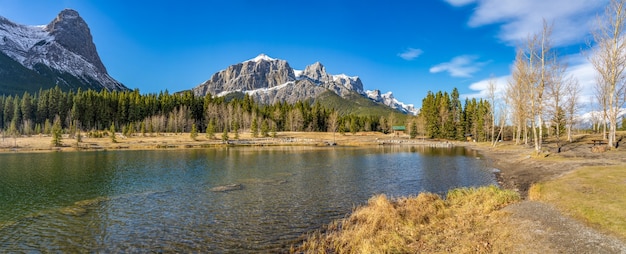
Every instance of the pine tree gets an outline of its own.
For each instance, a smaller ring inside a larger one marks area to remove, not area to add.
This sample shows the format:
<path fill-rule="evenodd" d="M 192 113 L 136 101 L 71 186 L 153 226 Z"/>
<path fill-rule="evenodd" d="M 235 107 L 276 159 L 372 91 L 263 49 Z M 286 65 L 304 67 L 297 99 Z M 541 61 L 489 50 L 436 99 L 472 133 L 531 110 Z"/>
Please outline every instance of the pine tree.
<path fill-rule="evenodd" d="M 416 121 L 414 120 L 413 122 L 412 120 L 410 132 L 410 137 L 411 139 L 415 139 L 416 138 L 418 134 L 417 125 Z"/>
<path fill-rule="evenodd" d="M 251 132 L 253 137 L 256 138 L 258 137 L 258 123 L 256 118 L 255 117 L 252 121 L 251 125 L 250 129 L 251 127 Z"/>
<path fill-rule="evenodd" d="M 116 137 L 116 133 L 115 124 L 113 123 L 111 123 L 111 125 L 109 129 L 111 141 L 113 143 L 117 143 Z"/>
<path fill-rule="evenodd" d="M 206 135 L 208 139 L 212 139 L 215 138 L 215 124 L 213 119 L 211 119 L 208 124 L 206 130 Z"/>
<path fill-rule="evenodd" d="M 261 135 L 264 137 L 268 137 L 269 127 L 267 121 L 263 121 L 261 125 Z"/>
<path fill-rule="evenodd" d="M 229 137 L 227 128 L 224 128 L 222 135 L 222 141 L 226 142 L 227 141 L 229 140 Z"/>
<path fill-rule="evenodd" d="M 239 123 L 236 121 L 234 121 L 233 124 L 233 131 L 235 132 L 234 137 L 235 140 L 238 140 L 239 138 Z"/>
<path fill-rule="evenodd" d="M 350 131 L 354 136 L 358 131 L 358 126 L 357 119 L 354 118 L 356 117 L 352 117 L 350 120 Z M 392 115 L 391 113 L 390 116 Z"/>
<path fill-rule="evenodd" d="M 272 138 L 276 138 L 277 136 L 276 125 L 272 125 L 271 130 L 271 134 L 270 134 Z"/>
<path fill-rule="evenodd" d="M 145 122 L 141 122 L 140 126 L 140 130 L 142 138 L 144 136 L 145 136 L 146 133 Z"/>
<path fill-rule="evenodd" d="M 190 135 L 191 139 L 195 141 L 197 140 L 198 132 L 196 126 L 195 122 L 193 125 L 192 123 Z"/>
<path fill-rule="evenodd" d="M 52 127 L 52 144 L 54 147 L 58 147 L 62 146 L 61 138 L 62 134 L 61 124 L 60 117 L 58 116 L 56 117 L 55 118 L 54 123 Z"/>
<path fill-rule="evenodd" d="M 51 124 L 49 119 L 46 119 L 44 125 L 44 131 L 43 129 L 44 134 L 51 134 L 52 128 L 52 124 Z"/>

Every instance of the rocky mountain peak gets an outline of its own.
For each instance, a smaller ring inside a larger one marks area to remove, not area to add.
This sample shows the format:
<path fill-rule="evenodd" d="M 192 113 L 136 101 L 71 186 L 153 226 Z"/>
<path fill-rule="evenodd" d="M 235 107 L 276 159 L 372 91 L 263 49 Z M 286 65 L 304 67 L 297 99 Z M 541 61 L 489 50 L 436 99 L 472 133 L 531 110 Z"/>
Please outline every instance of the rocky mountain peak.
<path fill-rule="evenodd" d="M 107 72 L 98 54 L 89 28 L 86 22 L 82 18 L 77 11 L 70 9 L 65 9 L 58 14 L 56 18 L 49 23 L 45 28 L 55 39 L 59 44 L 84 58 L 95 66 L 100 72 L 105 73 Z"/>
<path fill-rule="evenodd" d="M 302 73 L 301 75 L 310 79 L 317 82 L 327 82 L 331 80 L 331 75 L 327 74 L 325 67 L 319 62 L 315 62 L 314 64 L 308 65 Z"/>
<path fill-rule="evenodd" d="M 194 93 L 204 96 L 207 92 L 218 96 L 222 92 L 247 91 L 264 88 L 270 88 L 282 85 L 295 80 L 295 75 L 293 70 L 286 61 L 272 58 L 264 54 L 261 54 L 254 58 L 231 66 L 226 69 L 213 74 L 211 78 L 193 89 Z"/>
<path fill-rule="evenodd" d="M 277 59 L 269 57 L 268 55 L 261 53 L 256 57 L 244 62 L 252 62 L 269 61 L 276 61 Z"/>
<path fill-rule="evenodd" d="M 293 70 L 285 60 L 271 58 L 263 53 L 256 57 L 230 66 L 226 69 L 213 74 L 210 79 L 192 89 L 196 95 L 203 96 L 209 93 L 213 95 L 222 96 L 235 92 L 242 92 L 249 95 L 258 102 L 265 104 L 272 104 L 278 102 L 294 103 L 298 101 L 312 100 L 326 92 L 330 91 L 344 98 L 349 98 L 356 94 L 369 98 L 375 101 L 401 111 L 415 114 L 412 105 L 406 105 L 397 101 L 391 93 L 381 94 L 379 90 L 365 92 L 360 78 L 356 76 L 348 76 L 344 74 L 332 75 L 327 73 L 325 67 L 319 61 L 307 66 L 302 70 Z"/>
<path fill-rule="evenodd" d="M 0 55 L 7 57 L 2 60 L 3 67 L 0 71 L 0 91 L 7 91 L 6 87 L 12 86 L 12 92 L 24 91 L 20 84 L 29 84 L 28 89 L 36 91 L 40 88 L 52 87 L 57 85 L 63 89 L 76 89 L 80 87 L 86 89 L 92 89 L 123 90 L 127 89 L 124 85 L 112 78 L 107 72 L 96 50 L 90 30 L 87 24 L 75 10 L 67 9 L 60 12 L 47 26 L 34 26 L 17 24 L 5 18 L 0 18 Z"/>

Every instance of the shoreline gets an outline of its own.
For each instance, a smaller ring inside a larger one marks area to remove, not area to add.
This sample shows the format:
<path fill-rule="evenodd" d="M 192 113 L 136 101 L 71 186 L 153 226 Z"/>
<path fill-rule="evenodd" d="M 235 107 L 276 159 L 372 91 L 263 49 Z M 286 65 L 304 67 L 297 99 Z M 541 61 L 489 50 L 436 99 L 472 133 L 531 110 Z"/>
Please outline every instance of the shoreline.
<path fill-rule="evenodd" d="M 126 137 L 118 133 L 116 136 L 117 142 L 113 143 L 109 137 L 96 138 L 82 137 L 82 141 L 78 142 L 64 134 L 61 147 L 55 147 L 51 145 L 52 137 L 45 135 L 24 136 L 16 138 L 10 137 L 5 137 L 0 140 L 0 153 L 35 153 L 119 150 L 150 150 L 173 149 L 194 149 L 216 147 L 243 146 L 301 146 L 324 147 L 338 146 L 345 147 L 391 145 L 417 145 L 433 147 L 453 147 L 457 142 L 436 141 L 421 139 L 409 139 L 408 135 L 396 136 L 392 134 L 385 134 L 374 132 L 361 132 L 354 134 L 347 133 L 343 135 L 324 132 L 279 132 L 275 138 L 269 137 L 253 137 L 248 133 L 240 133 L 238 139 L 233 139 L 234 133 L 229 133 L 230 139 L 225 141 L 215 138 L 208 138 L 203 135 L 199 135 L 196 140 L 192 140 L 189 133 L 163 133 L 143 136 L 137 135 Z"/>
<path fill-rule="evenodd" d="M 72 152 L 82 151 L 195 149 L 234 146 L 238 147 L 291 146 L 330 147 L 336 145 L 340 147 L 391 146 L 413 145 L 418 146 L 443 147 L 459 146 L 476 151 L 489 162 L 490 166 L 500 171 L 493 173 L 500 188 L 517 192 L 522 198 L 521 202 L 510 205 L 502 210 L 510 214 L 511 219 L 502 223 L 524 229 L 525 234 L 517 233 L 512 236 L 521 242 L 514 250 L 518 252 L 561 252 L 582 251 L 594 252 L 605 250 L 626 250 L 624 239 L 618 239 L 605 232 L 599 232 L 580 220 L 573 219 L 551 204 L 530 200 L 529 191 L 533 185 L 556 179 L 587 166 L 604 166 L 617 165 L 626 167 L 626 150 L 616 149 L 600 153 L 593 153 L 588 141 L 597 137 L 589 134 L 581 135 L 574 143 L 566 143 L 561 149 L 562 153 L 556 153 L 556 142 L 547 141 L 542 152 L 538 157 L 531 146 L 515 145 L 510 142 L 499 143 L 494 147 L 487 143 L 481 143 L 416 139 L 411 140 L 406 136 L 370 132 L 338 134 L 329 133 L 281 132 L 274 138 L 254 138 L 249 134 L 240 132 L 238 140 L 231 139 L 227 142 L 215 139 L 208 139 L 201 133 L 195 141 L 191 139 L 189 133 L 175 134 L 168 133 L 143 137 L 135 136 L 126 138 L 118 134 L 116 144 L 109 137 L 99 138 L 84 138 L 77 149 L 75 139 L 69 139 L 66 135 L 62 140 L 64 147 L 51 147 L 51 137 L 41 135 L 29 137 L 5 138 L 0 140 L 0 153 L 21 153 Z M 569 226 L 565 227 L 561 224 L 553 221 L 567 221 Z M 229 137 L 235 137 L 232 132 Z M 578 228 L 572 232 L 572 227 Z M 589 233 L 595 237 L 589 238 Z"/>

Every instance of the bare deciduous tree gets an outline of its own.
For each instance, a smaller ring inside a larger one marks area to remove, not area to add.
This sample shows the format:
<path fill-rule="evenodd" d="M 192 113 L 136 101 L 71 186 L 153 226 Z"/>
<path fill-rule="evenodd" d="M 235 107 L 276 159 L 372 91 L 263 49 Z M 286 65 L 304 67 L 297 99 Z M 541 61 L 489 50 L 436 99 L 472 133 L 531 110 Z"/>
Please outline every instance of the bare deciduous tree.
<path fill-rule="evenodd" d="M 529 100 L 527 99 L 528 87 L 527 89 L 528 84 L 526 75 L 528 75 L 528 62 L 525 57 L 523 49 L 518 48 L 516 55 L 515 61 L 513 66 L 511 79 L 508 82 L 506 92 L 507 103 L 511 109 L 512 119 L 515 128 L 514 131 L 514 138 L 517 145 L 521 144 L 522 129 L 525 129 L 527 117 L 527 113 Z"/>
<path fill-rule="evenodd" d="M 560 138 L 563 133 L 561 133 L 562 123 L 564 120 L 564 104 L 566 91 L 570 77 L 566 77 L 566 66 L 557 61 L 554 57 L 551 72 L 551 80 L 546 87 L 546 113 L 550 116 L 551 124 L 555 129 L 554 135 L 556 138 L 557 148 L 557 152 L 560 152 L 561 148 L 561 140 Z"/>
<path fill-rule="evenodd" d="M 541 152 L 543 140 L 543 132 L 544 96 L 545 88 L 552 80 L 551 64 L 556 62 L 552 60 L 555 56 L 551 48 L 551 38 L 552 28 L 544 19 L 543 28 L 541 33 L 530 36 L 527 43 L 527 50 L 525 53 L 529 64 L 525 82 L 530 86 L 530 120 L 532 128 L 535 150 L 538 154 Z"/>
<path fill-rule="evenodd" d="M 609 125 L 608 146 L 615 146 L 615 136 L 617 125 L 617 117 L 620 110 L 624 103 L 625 99 L 624 71 L 626 67 L 626 39 L 624 36 L 624 27 L 626 20 L 625 0 L 612 0 L 606 8 L 604 16 L 598 18 L 597 28 L 593 33 L 594 41 L 593 54 L 588 58 L 598 73 L 598 91 L 604 95 L 600 97 L 606 99 L 606 109 Z"/>
<path fill-rule="evenodd" d="M 581 88 L 580 84 L 577 79 L 570 77 L 566 82 L 566 86 L 565 90 L 566 92 L 566 96 L 564 104 L 565 109 L 566 117 L 567 138 L 568 142 L 572 142 L 572 130 L 575 123 L 576 118 L 575 117 L 578 111 L 579 107 L 578 101 L 580 97 L 581 92 Z"/>
<path fill-rule="evenodd" d="M 492 146 L 495 146 L 495 134 L 496 116 L 495 118 L 496 111 L 495 113 L 496 107 L 496 81 L 494 77 L 493 76 L 488 80 L 487 95 L 488 99 L 491 105 L 490 110 L 489 108 L 489 113 L 491 117 L 491 140 Z"/>

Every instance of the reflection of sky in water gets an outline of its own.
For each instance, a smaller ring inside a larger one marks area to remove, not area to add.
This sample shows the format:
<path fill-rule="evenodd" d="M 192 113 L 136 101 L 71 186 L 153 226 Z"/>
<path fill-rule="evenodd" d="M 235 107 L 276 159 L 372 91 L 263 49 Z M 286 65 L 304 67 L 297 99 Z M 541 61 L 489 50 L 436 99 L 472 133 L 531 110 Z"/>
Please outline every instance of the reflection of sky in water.
<path fill-rule="evenodd" d="M 244 251 L 281 250 L 296 242 L 301 235 L 348 213 L 357 205 L 363 204 L 373 195 L 382 193 L 392 196 L 415 195 L 422 191 L 443 193 L 449 188 L 490 184 L 496 183 L 493 176 L 482 160 L 477 160 L 476 155 L 461 148 L 447 149 L 395 146 L 382 146 L 373 148 L 320 148 L 298 147 L 245 148 L 182 150 L 28 154 L 4 154 L 0 156 L 6 166 L 0 173 L 0 249 L 11 251 L 43 250 L 56 252 L 115 251 L 143 252 L 157 250 L 184 251 Z M 227 192 L 212 192 L 210 188 L 231 183 L 242 184 L 244 189 Z"/>

